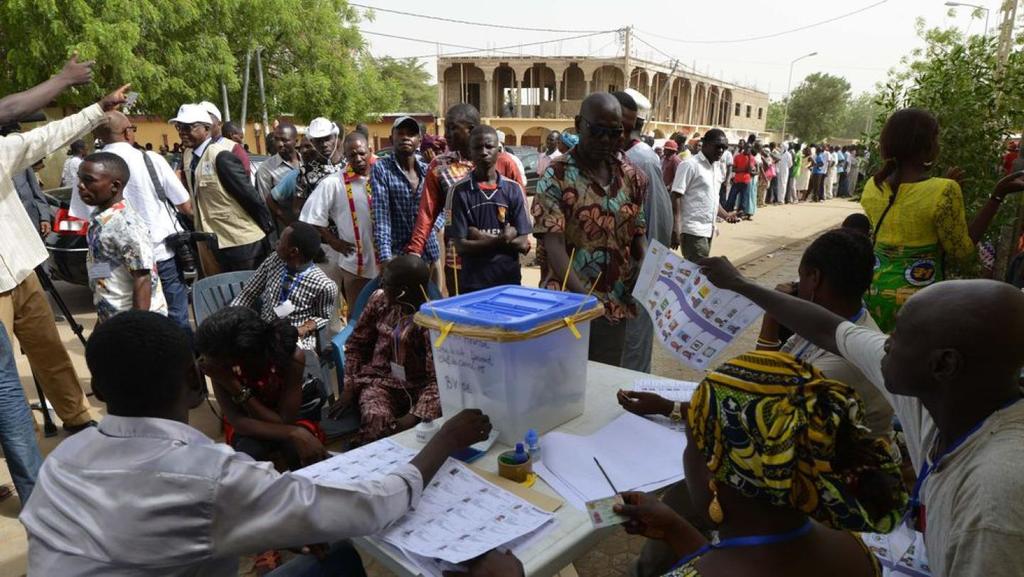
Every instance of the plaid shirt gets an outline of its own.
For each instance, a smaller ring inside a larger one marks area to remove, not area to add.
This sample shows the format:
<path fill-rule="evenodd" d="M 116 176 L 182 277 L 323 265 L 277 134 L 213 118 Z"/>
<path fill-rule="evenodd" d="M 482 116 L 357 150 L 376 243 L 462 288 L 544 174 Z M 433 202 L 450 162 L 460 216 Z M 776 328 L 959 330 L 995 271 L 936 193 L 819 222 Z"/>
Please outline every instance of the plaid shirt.
<path fill-rule="evenodd" d="M 389 260 L 394 256 L 404 252 L 412 237 L 415 222 L 420 205 L 420 200 L 425 184 L 428 165 L 416 157 L 415 168 L 420 178 L 418 187 L 414 190 L 394 156 L 388 156 L 377 161 L 372 169 L 370 183 L 374 196 L 372 207 L 374 215 L 374 238 L 381 262 Z M 436 235 L 431 235 L 427 241 L 424 254 L 428 262 L 435 262 L 440 255 Z M 435 224 L 435 230 L 439 230 L 444 224 L 442 214 Z"/>
<path fill-rule="evenodd" d="M 308 268 L 298 274 L 288 271 L 284 263 L 275 252 L 264 261 L 231 304 L 256 309 L 258 304 L 261 316 L 266 322 L 278 319 L 274 309 L 287 298 L 295 308 L 285 319 L 293 326 L 298 327 L 311 319 L 315 320 L 317 329 L 321 329 L 328 324 L 334 311 L 338 293 L 338 286 L 315 265 L 310 264 Z M 303 349 L 312 350 L 316 348 L 316 332 L 299 339 L 298 346 Z M 287 291 L 284 285 L 287 279 Z"/>

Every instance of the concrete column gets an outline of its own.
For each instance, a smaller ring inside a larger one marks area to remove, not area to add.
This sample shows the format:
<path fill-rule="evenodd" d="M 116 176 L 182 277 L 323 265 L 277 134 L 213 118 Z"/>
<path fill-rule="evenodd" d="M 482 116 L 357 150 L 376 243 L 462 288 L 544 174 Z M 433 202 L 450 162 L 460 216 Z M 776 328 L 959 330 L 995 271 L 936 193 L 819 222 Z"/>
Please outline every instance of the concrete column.
<path fill-rule="evenodd" d="M 523 115 L 522 100 L 523 80 L 521 74 L 517 79 L 516 83 L 517 87 L 517 91 L 515 96 L 516 104 L 516 116 L 522 119 Z"/>
<path fill-rule="evenodd" d="M 496 116 L 494 108 L 493 95 L 493 72 L 484 71 L 484 80 L 483 93 L 481 99 L 481 115 L 485 117 L 492 117 Z"/>
<path fill-rule="evenodd" d="M 686 123 L 691 125 L 695 124 L 694 119 L 694 112 L 693 108 L 694 104 L 695 90 L 696 89 L 695 85 L 691 82 L 689 91 L 687 113 Z"/>
<path fill-rule="evenodd" d="M 560 78 L 555 81 L 555 99 L 554 114 L 555 118 L 561 118 L 561 89 L 562 79 Z"/>

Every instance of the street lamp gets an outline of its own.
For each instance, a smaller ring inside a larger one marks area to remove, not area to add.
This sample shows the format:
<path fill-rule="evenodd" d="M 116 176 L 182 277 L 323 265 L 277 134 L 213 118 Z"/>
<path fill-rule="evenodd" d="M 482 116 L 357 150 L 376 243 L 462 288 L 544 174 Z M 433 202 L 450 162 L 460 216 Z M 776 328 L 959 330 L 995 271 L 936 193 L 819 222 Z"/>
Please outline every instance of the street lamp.
<path fill-rule="evenodd" d="M 950 1 L 948 1 L 944 4 L 949 7 L 966 7 L 983 10 L 985 11 L 985 21 L 984 36 L 987 37 L 988 33 L 989 16 L 990 10 L 986 6 L 965 3 Z"/>
<path fill-rule="evenodd" d="M 818 52 L 813 52 L 797 58 L 791 61 L 787 86 L 786 99 L 784 107 L 784 119 L 782 129 L 782 140 L 785 141 L 786 137 L 786 130 L 788 119 L 788 108 L 790 96 L 793 71 L 795 63 L 801 60 L 811 57 L 816 56 Z"/>

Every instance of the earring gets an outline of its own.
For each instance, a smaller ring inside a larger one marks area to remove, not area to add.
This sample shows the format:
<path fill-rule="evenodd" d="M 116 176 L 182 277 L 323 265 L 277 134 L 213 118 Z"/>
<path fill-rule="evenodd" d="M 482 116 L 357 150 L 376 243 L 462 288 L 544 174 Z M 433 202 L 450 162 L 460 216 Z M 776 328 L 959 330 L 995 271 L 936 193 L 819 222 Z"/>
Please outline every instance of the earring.
<path fill-rule="evenodd" d="M 709 489 L 712 493 L 712 499 L 708 508 L 708 515 L 711 521 L 716 525 L 721 524 L 724 520 L 724 513 L 719 501 L 717 487 L 714 480 L 712 478 L 709 482 Z"/>

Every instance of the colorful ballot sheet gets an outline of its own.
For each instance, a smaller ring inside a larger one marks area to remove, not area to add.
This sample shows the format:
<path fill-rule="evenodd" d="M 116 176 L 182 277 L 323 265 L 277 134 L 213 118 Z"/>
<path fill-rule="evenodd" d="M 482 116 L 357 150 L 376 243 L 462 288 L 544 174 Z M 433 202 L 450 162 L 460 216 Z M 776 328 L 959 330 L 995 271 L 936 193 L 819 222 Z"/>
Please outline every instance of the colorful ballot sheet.
<path fill-rule="evenodd" d="M 653 322 L 656 336 L 670 352 L 687 365 L 700 369 L 707 369 L 724 348 L 764 312 L 751 301 L 736 293 L 715 287 L 701 273 L 697 265 L 682 258 L 657 241 L 652 241 L 632 295 L 648 312 Z"/>

